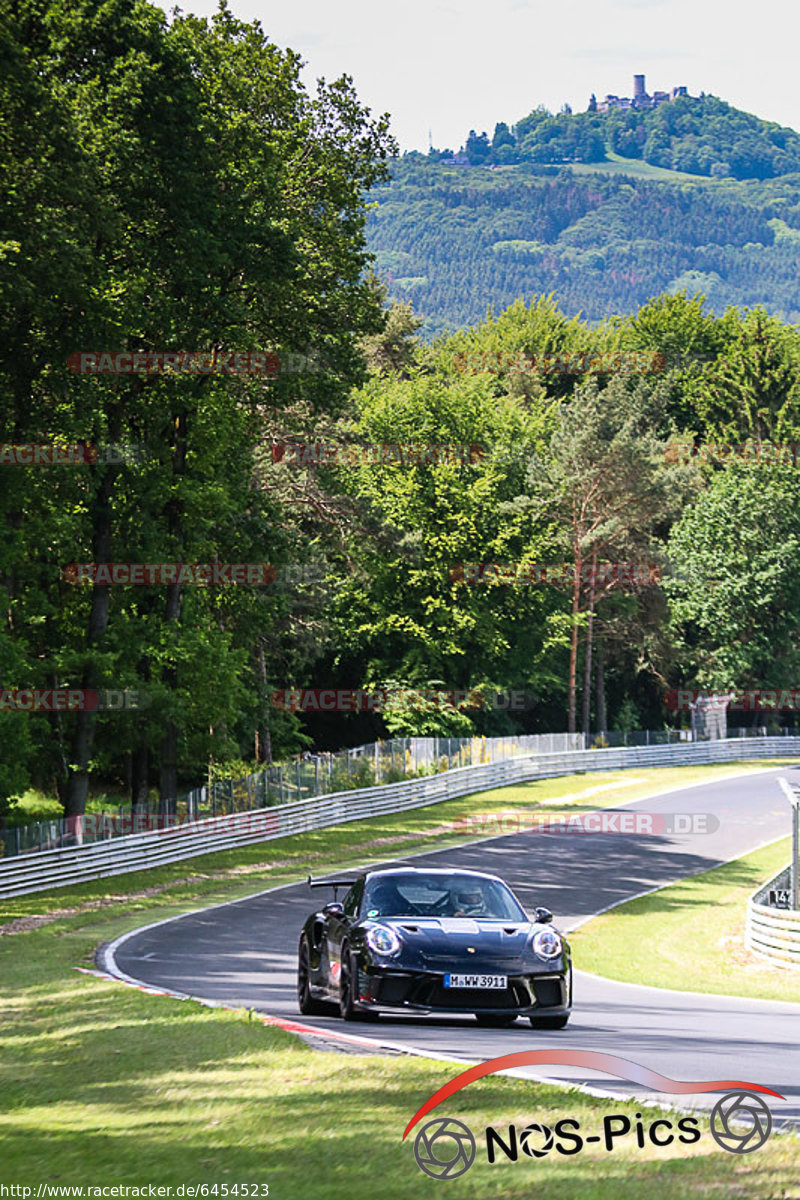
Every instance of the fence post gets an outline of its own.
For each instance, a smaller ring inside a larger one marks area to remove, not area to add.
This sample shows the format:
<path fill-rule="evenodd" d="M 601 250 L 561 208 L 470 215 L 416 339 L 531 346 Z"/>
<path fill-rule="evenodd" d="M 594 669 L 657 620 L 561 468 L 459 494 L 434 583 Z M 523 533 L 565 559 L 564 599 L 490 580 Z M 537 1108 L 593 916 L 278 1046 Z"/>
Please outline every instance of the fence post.
<path fill-rule="evenodd" d="M 792 859 L 791 883 L 792 893 L 792 906 L 794 910 L 800 909 L 800 798 L 796 792 L 793 807 Z"/>

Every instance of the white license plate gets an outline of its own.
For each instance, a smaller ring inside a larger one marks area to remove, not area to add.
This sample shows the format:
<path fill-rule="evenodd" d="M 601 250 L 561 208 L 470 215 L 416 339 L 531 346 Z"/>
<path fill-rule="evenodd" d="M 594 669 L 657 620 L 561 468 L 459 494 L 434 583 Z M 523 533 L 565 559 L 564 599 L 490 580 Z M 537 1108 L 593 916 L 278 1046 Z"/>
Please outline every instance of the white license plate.
<path fill-rule="evenodd" d="M 444 974 L 444 987 L 449 988 L 463 988 L 493 990 L 502 990 L 507 988 L 507 976 L 501 975 L 488 975 Z"/>

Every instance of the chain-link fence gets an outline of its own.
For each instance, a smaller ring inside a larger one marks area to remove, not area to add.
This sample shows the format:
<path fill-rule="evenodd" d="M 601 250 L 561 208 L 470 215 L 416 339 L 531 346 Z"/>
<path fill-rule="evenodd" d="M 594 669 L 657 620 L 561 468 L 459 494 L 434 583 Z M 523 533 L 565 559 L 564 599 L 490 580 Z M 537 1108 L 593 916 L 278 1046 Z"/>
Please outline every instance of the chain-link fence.
<path fill-rule="evenodd" d="M 390 739 L 334 753 L 306 754 L 237 779 L 223 779 L 195 788 L 180 797 L 76 817 L 51 819 L 0 830 L 0 857 L 84 844 L 134 833 L 142 833 L 209 818 L 273 807 L 319 796 L 421 777 L 456 768 L 494 763 L 523 754 L 561 753 L 573 750 L 659 745 L 691 740 L 690 731 L 664 729 L 657 731 L 611 732 L 589 736 L 563 733 L 469 738 L 421 737 Z M 767 736 L 767 729 L 738 729 L 738 736 Z M 787 728 L 780 733 L 791 735 L 794 731 Z"/>

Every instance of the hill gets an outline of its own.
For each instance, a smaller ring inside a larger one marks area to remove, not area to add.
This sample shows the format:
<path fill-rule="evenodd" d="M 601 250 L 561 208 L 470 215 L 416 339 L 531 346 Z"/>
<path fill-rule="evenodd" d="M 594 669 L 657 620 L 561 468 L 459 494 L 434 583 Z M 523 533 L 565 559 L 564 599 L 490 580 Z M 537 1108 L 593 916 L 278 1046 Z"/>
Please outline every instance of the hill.
<path fill-rule="evenodd" d="M 599 111 L 552 113 L 540 106 L 510 129 L 503 121 L 496 125 L 493 138 L 471 131 L 458 158 L 465 157 L 471 165 L 511 165 L 523 162 L 546 164 L 602 162 L 613 155 L 659 167 L 703 176 L 766 180 L 800 170 L 800 136 L 795 131 L 744 112 L 709 94 L 698 97 L 683 95 L 652 108 L 615 108 Z M 453 157 L 452 151 L 431 151 L 431 159 L 443 161 Z"/>
<path fill-rule="evenodd" d="M 628 160 L 609 146 L 605 161 L 557 166 L 527 162 L 502 166 L 453 166 L 413 152 L 394 163 L 392 181 L 372 190 L 367 242 L 392 298 L 412 301 L 429 336 L 481 320 L 488 308 L 502 309 L 518 297 L 552 293 L 566 312 L 583 312 L 591 321 L 634 310 L 657 294 L 685 290 L 705 293 L 711 309 L 719 314 L 728 306 L 762 306 L 791 323 L 800 322 L 797 282 L 800 259 L 800 171 L 777 178 L 741 180 L 677 172 L 644 159 Z M 677 101 L 647 114 L 578 114 L 602 122 L 654 118 L 683 102 Z M 727 147 L 719 145 L 717 162 Z"/>

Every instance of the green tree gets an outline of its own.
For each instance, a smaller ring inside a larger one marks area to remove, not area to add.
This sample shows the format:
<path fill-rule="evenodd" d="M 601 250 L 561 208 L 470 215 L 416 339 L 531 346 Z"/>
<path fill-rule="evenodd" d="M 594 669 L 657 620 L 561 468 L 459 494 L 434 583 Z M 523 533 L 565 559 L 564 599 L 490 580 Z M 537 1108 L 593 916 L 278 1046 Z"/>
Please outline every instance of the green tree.
<path fill-rule="evenodd" d="M 595 379 L 582 384 L 562 408 L 543 464 L 529 469 L 530 505 L 556 522 L 556 536 L 574 565 L 571 599 L 570 644 L 568 675 L 568 732 L 575 732 L 579 630 L 585 623 L 586 631 L 583 719 L 584 732 L 589 732 L 590 695 L 594 615 L 600 600 L 621 588 L 619 579 L 603 577 L 597 566 L 604 561 L 648 563 L 656 560 L 657 535 L 676 517 L 691 481 L 691 468 L 669 463 L 658 435 L 667 394 L 664 384 L 653 386 L 640 379 L 630 383 L 619 375 L 602 388 Z"/>
<path fill-rule="evenodd" d="M 683 514 L 669 536 L 668 554 L 675 573 L 664 585 L 670 600 L 672 625 L 681 639 L 684 678 L 706 689 L 795 687 L 800 660 L 800 485 L 796 471 L 783 467 L 733 464 L 715 474 L 708 487 Z"/>
<path fill-rule="evenodd" d="M 174 796 L 180 768 L 207 739 L 211 723 L 228 748 L 248 707 L 243 665 L 251 660 L 260 637 L 243 622 L 248 604 L 170 585 L 126 595 L 103 584 L 85 590 L 66 587 L 60 571 L 69 561 L 262 561 L 278 543 L 263 495 L 251 487 L 254 459 L 267 414 L 297 400 L 335 412 L 364 373 L 358 341 L 380 326 L 380 313 L 365 277 L 363 192 L 382 175 L 382 161 L 394 149 L 383 118 L 374 121 L 359 103 L 346 76 L 309 96 L 299 82 L 300 59 L 269 44 L 259 26 L 239 23 L 224 6 L 210 22 L 180 15 L 171 21 L 143 0 L 85 0 L 77 10 L 47 12 L 28 0 L 2 26 L 12 70 L 0 98 L 12 115 L 35 109 L 40 126 L 30 141 L 6 139 L 12 189 L 3 199 L 17 252 L 3 259 L 0 294 L 11 328 L 30 326 L 27 342 L 6 349 L 0 367 L 0 398 L 13 438 L 144 442 L 147 462 L 133 469 L 105 460 L 33 483 L 39 510 L 29 495 L 6 497 L 7 561 L 4 583 L 11 600 L 11 622 L 28 659 L 18 668 L 89 688 L 137 681 L 149 689 L 153 706 L 122 739 L 114 723 L 91 712 L 66 715 L 49 747 L 68 814 L 84 811 L 91 772 L 115 743 L 138 760 L 152 737 L 163 798 Z M 251 381 L 188 376 L 75 378 L 65 367 L 68 352 L 105 347 L 116 350 L 274 350 L 281 356 L 313 353 L 326 369 Z M 31 145 L 49 143 L 38 168 L 43 188 L 35 205 L 23 205 Z M 61 238 L 66 248 L 44 264 L 38 255 Z M 56 304 L 50 286 L 62 257 L 65 267 Z M 31 533 L 20 534 L 28 508 L 37 513 Z"/>

